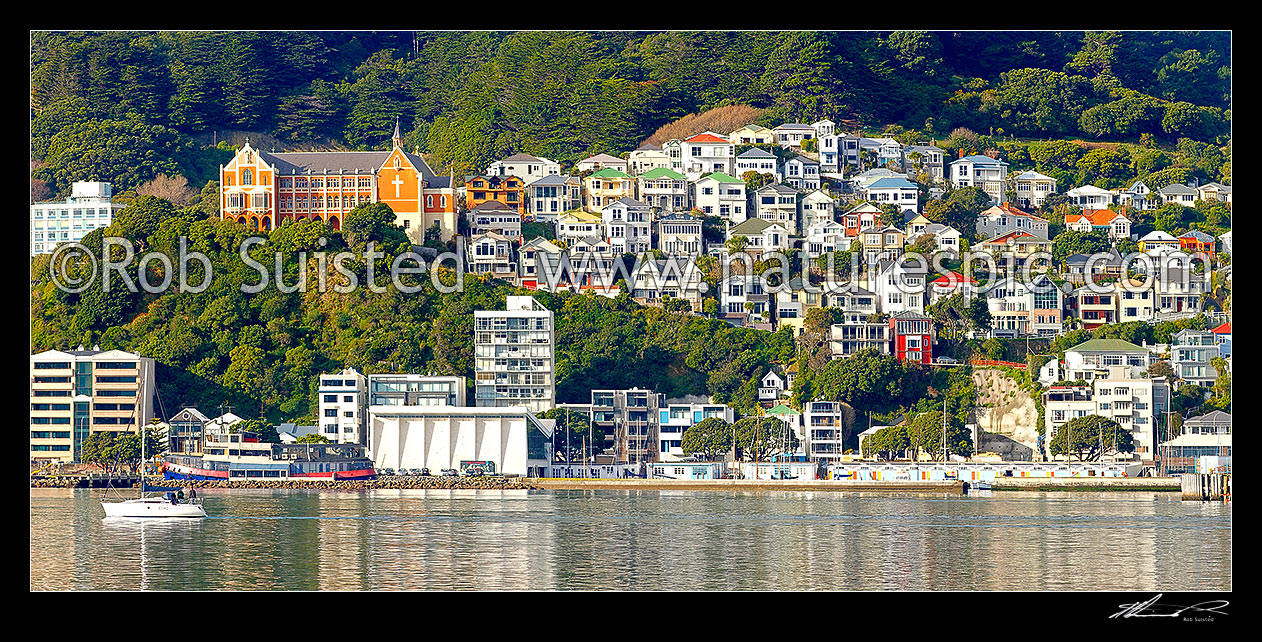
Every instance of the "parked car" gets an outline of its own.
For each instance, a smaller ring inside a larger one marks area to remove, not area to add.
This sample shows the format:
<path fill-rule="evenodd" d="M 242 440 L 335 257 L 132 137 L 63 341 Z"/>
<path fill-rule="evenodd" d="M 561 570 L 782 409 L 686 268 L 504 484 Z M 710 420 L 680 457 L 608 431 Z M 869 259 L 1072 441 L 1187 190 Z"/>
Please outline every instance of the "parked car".
<path fill-rule="evenodd" d="M 380 476 L 394 476 L 394 470 L 389 468 L 382 468 L 377 470 L 377 474 Z"/>
<path fill-rule="evenodd" d="M 470 467 L 463 472 L 466 477 L 480 477 L 485 476 L 484 471 L 479 467 Z"/>
<path fill-rule="evenodd" d="M 459 476 L 459 472 L 455 469 L 442 469 L 441 474 L 443 476 L 452 476 L 454 477 Z"/>
<path fill-rule="evenodd" d="M 938 357 L 936 361 L 939 363 L 948 364 L 960 364 L 959 360 L 953 358 L 947 357 Z"/>
<path fill-rule="evenodd" d="M 420 476 L 431 476 L 431 471 L 427 468 L 422 468 L 420 471 Z"/>

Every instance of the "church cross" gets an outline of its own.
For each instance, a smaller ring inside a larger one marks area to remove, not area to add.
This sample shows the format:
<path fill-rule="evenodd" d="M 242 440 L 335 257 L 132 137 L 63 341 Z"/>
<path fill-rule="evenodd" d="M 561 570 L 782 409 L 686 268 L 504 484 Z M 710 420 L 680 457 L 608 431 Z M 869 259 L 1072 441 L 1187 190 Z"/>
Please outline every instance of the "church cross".
<path fill-rule="evenodd" d="M 395 187 L 396 199 L 400 198 L 400 190 L 401 186 L 404 182 L 397 173 L 392 183 Z"/>

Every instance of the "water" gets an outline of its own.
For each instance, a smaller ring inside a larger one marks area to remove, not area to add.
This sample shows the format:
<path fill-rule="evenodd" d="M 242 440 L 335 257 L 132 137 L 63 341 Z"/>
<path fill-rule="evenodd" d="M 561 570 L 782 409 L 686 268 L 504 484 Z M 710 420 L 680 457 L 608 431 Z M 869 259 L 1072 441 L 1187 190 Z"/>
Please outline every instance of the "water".
<path fill-rule="evenodd" d="M 98 490 L 32 489 L 31 494 L 31 589 L 36 590 L 209 590 L 281 589 L 304 590 L 502 589 L 767 590 L 1231 590 L 1231 507 L 1220 503 L 1180 502 L 1177 493 L 998 492 L 986 497 L 818 492 L 702 493 L 674 491 L 491 491 L 383 490 L 356 492 L 209 489 L 200 492 L 210 518 L 202 520 L 105 520 Z"/>

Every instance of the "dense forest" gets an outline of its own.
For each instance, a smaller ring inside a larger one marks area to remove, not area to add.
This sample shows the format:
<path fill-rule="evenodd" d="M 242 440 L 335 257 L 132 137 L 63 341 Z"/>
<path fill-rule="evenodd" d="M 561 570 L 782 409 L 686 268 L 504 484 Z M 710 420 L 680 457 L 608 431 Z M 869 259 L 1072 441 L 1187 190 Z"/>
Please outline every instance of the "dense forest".
<path fill-rule="evenodd" d="M 32 179 L 52 194 L 64 194 L 72 180 L 112 180 L 120 193 L 163 174 L 181 174 L 200 189 L 229 154 L 230 147 L 211 145 L 227 131 L 263 133 L 284 149 L 330 148 L 372 149 L 386 145 L 397 117 L 404 123 L 406 144 L 430 155 L 439 167 L 464 176 L 511 152 L 535 153 L 568 163 L 597 152 L 628 152 L 669 122 L 716 107 L 746 105 L 760 111 L 759 125 L 832 118 L 851 131 L 881 133 L 889 128 L 925 139 L 944 138 L 959 127 L 990 136 L 1136 141 L 1145 136 L 1169 146 L 1182 139 L 1222 145 L 1230 134 L 1230 34 L 1226 32 L 677 32 L 667 33 L 583 32 L 347 32 L 91 33 L 35 33 L 32 38 Z"/>

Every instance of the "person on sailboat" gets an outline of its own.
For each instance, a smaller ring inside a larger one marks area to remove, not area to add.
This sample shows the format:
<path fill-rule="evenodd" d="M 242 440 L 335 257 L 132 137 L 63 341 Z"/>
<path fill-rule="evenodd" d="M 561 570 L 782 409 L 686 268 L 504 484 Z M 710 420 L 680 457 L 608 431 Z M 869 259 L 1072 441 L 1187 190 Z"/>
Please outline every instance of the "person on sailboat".
<path fill-rule="evenodd" d="M 197 496 L 196 492 L 195 487 L 190 486 L 189 495 L 190 502 L 192 502 L 196 500 L 196 496 Z"/>
<path fill-rule="evenodd" d="M 177 491 L 176 495 L 177 503 L 183 503 L 184 498 L 185 494 L 182 488 Z"/>

